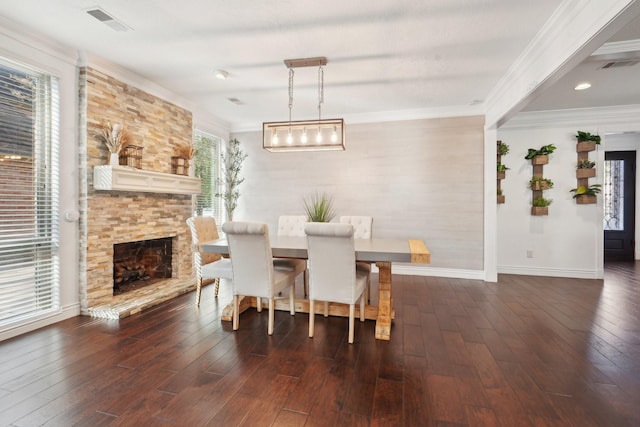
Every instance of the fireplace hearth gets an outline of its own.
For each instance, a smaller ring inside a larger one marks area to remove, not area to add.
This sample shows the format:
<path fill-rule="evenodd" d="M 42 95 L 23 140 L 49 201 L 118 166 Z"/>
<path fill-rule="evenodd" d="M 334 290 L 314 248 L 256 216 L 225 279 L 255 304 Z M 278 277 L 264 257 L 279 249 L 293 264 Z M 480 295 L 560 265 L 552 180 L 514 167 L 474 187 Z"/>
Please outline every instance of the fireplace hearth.
<path fill-rule="evenodd" d="M 117 295 L 155 283 L 159 279 L 172 278 L 172 237 L 113 244 L 113 294 Z"/>

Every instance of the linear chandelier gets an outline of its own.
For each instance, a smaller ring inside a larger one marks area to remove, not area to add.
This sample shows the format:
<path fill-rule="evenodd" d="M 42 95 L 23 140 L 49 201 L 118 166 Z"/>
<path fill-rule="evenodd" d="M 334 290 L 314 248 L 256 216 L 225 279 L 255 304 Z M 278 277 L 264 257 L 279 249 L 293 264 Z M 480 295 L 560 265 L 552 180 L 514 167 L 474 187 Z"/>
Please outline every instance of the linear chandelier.
<path fill-rule="evenodd" d="M 324 56 L 314 58 L 292 59 L 283 61 L 289 70 L 289 82 L 288 86 L 289 102 L 289 120 L 277 122 L 263 122 L 263 148 L 273 152 L 345 150 L 345 125 L 343 119 L 322 119 L 322 105 L 324 101 L 324 71 L 323 66 L 327 64 L 327 60 Z M 293 95 L 294 68 L 306 67 L 318 66 L 318 119 L 292 121 Z"/>

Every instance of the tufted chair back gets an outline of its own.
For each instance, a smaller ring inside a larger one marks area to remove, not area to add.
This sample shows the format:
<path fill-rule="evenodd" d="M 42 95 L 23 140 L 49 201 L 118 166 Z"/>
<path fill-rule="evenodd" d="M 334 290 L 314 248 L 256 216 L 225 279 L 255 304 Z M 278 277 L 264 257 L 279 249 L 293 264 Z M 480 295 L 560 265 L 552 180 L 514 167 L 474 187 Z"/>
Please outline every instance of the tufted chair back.
<path fill-rule="evenodd" d="M 234 281 L 233 279 L 234 294 L 271 298 L 274 294 L 273 285 L 274 269 L 269 238 L 268 228 L 266 224 L 255 222 L 224 222 L 223 230 L 227 237 L 232 264 Z"/>
<path fill-rule="evenodd" d="M 372 226 L 373 218 L 370 216 L 340 216 L 340 224 L 351 224 L 354 229 L 354 239 L 372 239 Z"/>
<path fill-rule="evenodd" d="M 278 235 L 280 236 L 305 237 L 304 227 L 307 222 L 307 217 L 303 215 L 283 215 L 279 217 L 278 228 Z"/>
<path fill-rule="evenodd" d="M 349 304 L 353 304 L 363 291 L 356 288 L 355 250 L 353 232 L 353 227 L 348 224 L 324 223 L 308 223 L 305 227 L 308 243 L 309 269 L 310 273 L 309 300 L 331 301 Z"/>

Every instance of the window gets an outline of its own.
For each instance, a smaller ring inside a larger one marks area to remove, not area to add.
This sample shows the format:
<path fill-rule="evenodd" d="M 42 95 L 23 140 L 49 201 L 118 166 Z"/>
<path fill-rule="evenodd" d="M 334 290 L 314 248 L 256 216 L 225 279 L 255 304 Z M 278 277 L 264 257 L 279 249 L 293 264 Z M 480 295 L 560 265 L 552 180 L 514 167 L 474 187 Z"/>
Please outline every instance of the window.
<path fill-rule="evenodd" d="M 20 323 L 59 310 L 59 263 L 57 249 L 59 245 L 58 220 L 59 215 L 58 202 L 59 185 L 58 180 L 58 82 L 56 78 L 0 59 L 0 328 Z"/>
<path fill-rule="evenodd" d="M 619 231 L 624 230 L 624 160 L 606 160 L 604 164 L 604 189 L 603 193 L 604 215 L 603 220 L 604 230 L 614 230 Z"/>
<path fill-rule="evenodd" d="M 195 176 L 202 180 L 202 192 L 195 197 L 195 208 L 194 215 L 202 216 L 203 215 L 214 217 L 218 226 L 221 226 L 223 219 L 223 206 L 221 198 L 215 196 L 219 192 L 220 167 L 221 159 L 222 139 L 196 130 L 194 143 L 195 149 L 194 164 Z"/>

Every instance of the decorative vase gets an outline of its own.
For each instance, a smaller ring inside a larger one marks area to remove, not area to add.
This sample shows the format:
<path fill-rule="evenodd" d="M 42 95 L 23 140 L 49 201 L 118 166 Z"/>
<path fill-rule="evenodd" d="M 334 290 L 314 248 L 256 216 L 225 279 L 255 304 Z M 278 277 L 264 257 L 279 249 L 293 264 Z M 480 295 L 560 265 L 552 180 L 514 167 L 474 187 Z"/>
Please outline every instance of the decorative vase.
<path fill-rule="evenodd" d="M 119 166 L 119 154 L 117 153 L 110 153 L 110 155 L 109 164 L 112 166 Z"/>

